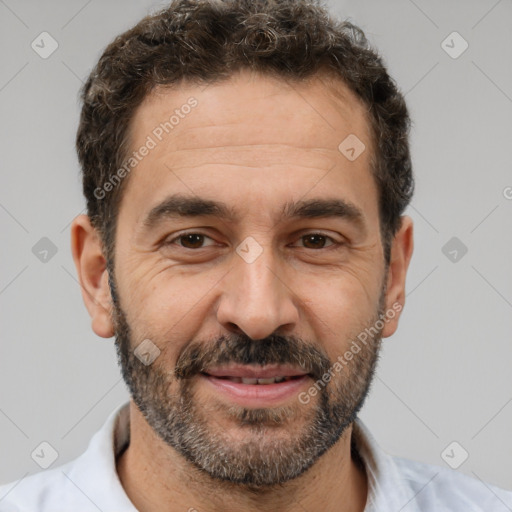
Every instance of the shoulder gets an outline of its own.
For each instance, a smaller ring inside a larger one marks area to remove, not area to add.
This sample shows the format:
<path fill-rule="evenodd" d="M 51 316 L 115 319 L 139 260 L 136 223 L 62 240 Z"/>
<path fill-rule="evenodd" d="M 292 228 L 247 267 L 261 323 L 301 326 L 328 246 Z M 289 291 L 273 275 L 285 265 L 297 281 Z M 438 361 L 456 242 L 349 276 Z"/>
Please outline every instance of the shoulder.
<path fill-rule="evenodd" d="M 508 491 L 457 471 L 399 457 L 392 457 L 399 472 L 413 492 L 414 499 L 420 510 L 436 510 L 436 512 L 452 512 L 463 510 L 467 512 L 512 512 L 512 491 Z"/>
<path fill-rule="evenodd" d="M 512 512 L 512 491 L 508 491 L 482 481 L 477 475 L 471 476 L 448 468 L 391 455 L 382 449 L 363 422 L 357 418 L 353 431 L 354 436 L 353 443 L 355 449 L 363 460 L 368 477 L 369 489 L 369 511 L 382 512 L 394 512 L 398 510 L 406 512 Z"/>
<path fill-rule="evenodd" d="M 73 461 L 57 468 L 45 470 L 22 478 L 16 481 L 0 486 L 0 512 L 51 512 L 61 512 L 55 509 L 55 503 L 61 503 L 63 507 L 62 512 L 71 499 L 76 503 L 81 503 L 85 496 L 79 496 L 80 492 L 67 475 L 73 470 Z M 79 510 L 89 510 L 88 507 Z M 88 505 L 84 501 L 84 506 Z"/>
<path fill-rule="evenodd" d="M 112 510 L 134 512 L 134 508 L 126 495 L 116 472 L 116 455 L 129 438 L 129 419 L 128 402 L 113 411 L 102 427 L 94 435 L 90 441 L 87 450 L 73 460 L 52 469 L 47 469 L 0 486 L 0 512 L 85 512 L 102 510 L 106 512 Z"/>

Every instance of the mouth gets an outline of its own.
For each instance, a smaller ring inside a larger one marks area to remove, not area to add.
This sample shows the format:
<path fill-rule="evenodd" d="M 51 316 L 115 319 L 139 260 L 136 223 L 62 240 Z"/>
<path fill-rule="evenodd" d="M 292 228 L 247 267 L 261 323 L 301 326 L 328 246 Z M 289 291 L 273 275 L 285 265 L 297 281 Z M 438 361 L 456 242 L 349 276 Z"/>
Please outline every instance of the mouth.
<path fill-rule="evenodd" d="M 280 404 L 296 396 L 305 386 L 311 376 L 301 369 L 280 365 L 273 365 L 262 367 L 239 365 L 213 368 L 201 373 L 201 378 L 211 387 L 223 398 L 240 405 L 258 407 L 267 407 Z"/>
<path fill-rule="evenodd" d="M 254 385 L 266 385 L 278 383 L 300 378 L 302 376 L 293 376 L 291 377 L 279 376 L 267 378 L 257 378 L 239 377 L 224 376 L 220 377 L 215 378 L 223 379 L 238 383 Z M 203 375 L 208 375 L 207 373 Z"/>

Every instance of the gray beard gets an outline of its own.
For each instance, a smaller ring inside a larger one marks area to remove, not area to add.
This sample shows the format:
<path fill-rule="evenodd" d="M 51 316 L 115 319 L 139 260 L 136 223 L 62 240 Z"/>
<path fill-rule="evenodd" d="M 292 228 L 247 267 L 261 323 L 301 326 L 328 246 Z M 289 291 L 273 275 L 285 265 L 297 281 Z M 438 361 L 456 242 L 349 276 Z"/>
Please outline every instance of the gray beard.
<path fill-rule="evenodd" d="M 188 345 L 180 355 L 174 372 L 159 366 L 158 359 L 149 366 L 144 365 L 133 353 L 134 342 L 126 316 L 114 298 L 113 318 L 116 334 L 116 347 L 119 365 L 134 402 L 157 435 L 195 467 L 213 479 L 245 486 L 255 491 L 282 484 L 303 474 L 331 447 L 335 444 L 356 418 L 369 392 L 378 361 L 381 338 L 380 334 L 364 345 L 347 366 L 343 367 L 306 407 L 298 402 L 290 406 L 264 409 L 250 409 L 235 405 L 198 403 L 193 388 L 195 377 L 205 365 L 231 361 L 244 364 L 305 363 L 315 378 L 311 385 L 332 367 L 332 363 L 320 349 L 297 338 L 275 336 L 256 341 L 243 335 L 224 336 L 213 344 L 197 343 Z M 246 433 L 233 440 L 225 428 L 215 422 L 214 417 L 221 417 L 237 423 L 237 430 Z M 294 437 L 289 431 L 300 423 L 305 423 Z M 171 385 L 178 383 L 178 393 L 170 394 Z M 382 312 L 382 296 L 381 307 L 375 318 Z"/>

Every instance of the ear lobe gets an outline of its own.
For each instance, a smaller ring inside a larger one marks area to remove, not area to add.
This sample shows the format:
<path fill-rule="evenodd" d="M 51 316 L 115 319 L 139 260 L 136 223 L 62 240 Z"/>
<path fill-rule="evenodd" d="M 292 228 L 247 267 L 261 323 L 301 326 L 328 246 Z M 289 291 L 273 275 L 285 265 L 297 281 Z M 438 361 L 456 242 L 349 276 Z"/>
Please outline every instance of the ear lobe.
<path fill-rule="evenodd" d="M 109 338 L 114 335 L 112 319 L 112 302 L 108 280 L 108 273 L 106 269 L 106 260 L 103 255 L 101 240 L 99 235 L 92 225 L 87 215 L 80 215 L 74 219 L 71 228 L 71 249 L 85 305 L 91 317 L 93 331 L 100 337 Z"/>
<path fill-rule="evenodd" d="M 383 329 L 382 334 L 383 338 L 391 336 L 397 330 L 399 317 L 405 303 L 405 289 L 406 275 L 413 251 L 413 223 L 411 218 L 407 216 L 403 216 L 400 228 L 394 237 L 392 243 L 387 280 L 386 303 L 386 311 L 394 311 L 393 317 L 390 316 Z"/>

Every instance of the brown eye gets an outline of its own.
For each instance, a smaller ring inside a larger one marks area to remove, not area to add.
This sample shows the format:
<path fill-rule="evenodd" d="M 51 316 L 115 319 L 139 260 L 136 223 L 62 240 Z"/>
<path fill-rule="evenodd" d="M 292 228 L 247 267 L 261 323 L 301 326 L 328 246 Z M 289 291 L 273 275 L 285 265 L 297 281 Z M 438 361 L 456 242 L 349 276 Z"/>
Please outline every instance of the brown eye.
<path fill-rule="evenodd" d="M 198 234 L 186 234 L 188 235 L 183 235 L 178 238 L 181 240 L 181 245 L 187 248 L 197 249 L 201 247 L 204 241 L 204 235 Z"/>
<path fill-rule="evenodd" d="M 314 233 L 312 234 L 308 234 L 301 237 L 304 242 L 304 246 L 309 249 L 322 249 L 326 247 L 326 241 L 330 239 L 331 243 L 333 239 L 329 236 L 318 233 Z M 332 242 L 330 245 L 334 245 Z"/>
<path fill-rule="evenodd" d="M 204 246 L 205 240 L 212 240 L 211 238 L 203 234 L 199 233 L 194 233 L 184 233 L 172 239 L 164 244 L 168 246 L 177 245 L 182 248 L 189 249 L 200 249 L 208 246 L 209 245 Z"/>

